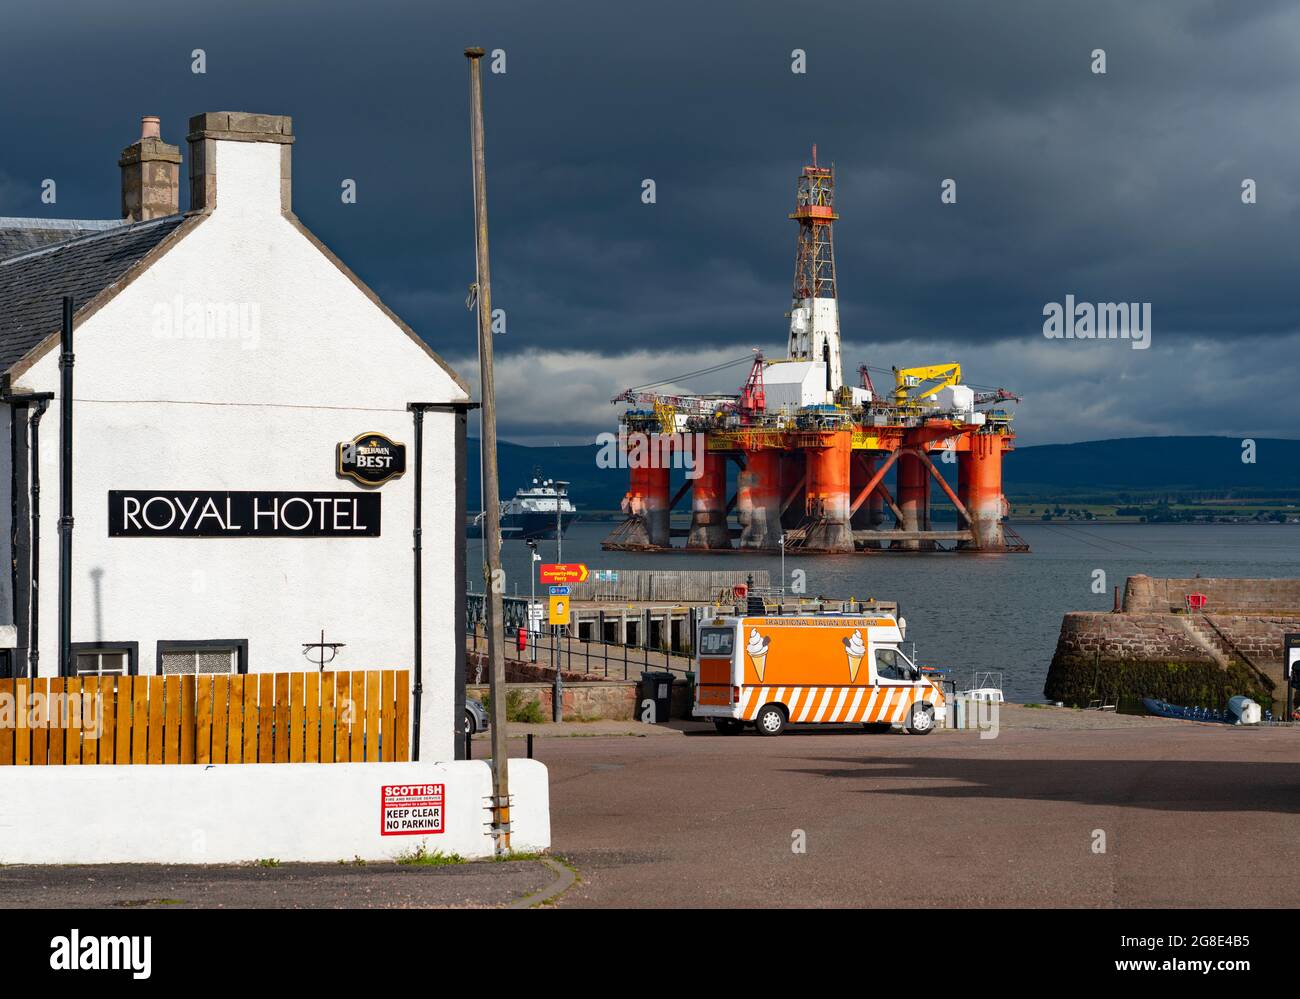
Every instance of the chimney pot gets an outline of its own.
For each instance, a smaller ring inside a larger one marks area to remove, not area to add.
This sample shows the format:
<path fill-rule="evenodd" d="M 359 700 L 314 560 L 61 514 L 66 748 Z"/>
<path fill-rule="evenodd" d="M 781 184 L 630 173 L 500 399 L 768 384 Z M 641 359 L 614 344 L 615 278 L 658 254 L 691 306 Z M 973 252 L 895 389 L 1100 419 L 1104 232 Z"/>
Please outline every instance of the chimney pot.
<path fill-rule="evenodd" d="M 142 119 L 141 132 L 141 138 L 160 138 L 160 118 L 157 116 L 144 116 Z"/>

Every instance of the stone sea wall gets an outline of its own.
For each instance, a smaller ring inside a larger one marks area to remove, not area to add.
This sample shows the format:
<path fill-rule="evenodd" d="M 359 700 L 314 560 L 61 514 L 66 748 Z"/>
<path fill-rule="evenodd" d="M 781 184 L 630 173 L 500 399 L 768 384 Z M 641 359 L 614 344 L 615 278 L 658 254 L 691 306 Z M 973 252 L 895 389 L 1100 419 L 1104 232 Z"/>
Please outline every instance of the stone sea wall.
<path fill-rule="evenodd" d="M 1222 708 L 1231 696 L 1242 693 L 1279 710 L 1285 694 L 1282 660 L 1283 634 L 1300 631 L 1300 580 L 1234 579 L 1159 579 L 1138 575 L 1127 580 L 1121 611 L 1108 613 L 1074 612 L 1065 615 L 1044 690 L 1046 697 L 1082 707 L 1095 700 L 1111 702 L 1153 696 L 1176 704 Z M 1194 592 L 1208 597 L 1204 612 L 1187 612 L 1186 596 Z"/>
<path fill-rule="evenodd" d="M 1122 605 L 1124 613 L 1168 613 L 1186 609 L 1186 596 L 1195 592 L 1207 597 L 1205 611 L 1211 614 L 1251 614 L 1290 610 L 1300 614 L 1300 579 L 1190 578 L 1160 578 L 1138 575 L 1127 578 Z"/>

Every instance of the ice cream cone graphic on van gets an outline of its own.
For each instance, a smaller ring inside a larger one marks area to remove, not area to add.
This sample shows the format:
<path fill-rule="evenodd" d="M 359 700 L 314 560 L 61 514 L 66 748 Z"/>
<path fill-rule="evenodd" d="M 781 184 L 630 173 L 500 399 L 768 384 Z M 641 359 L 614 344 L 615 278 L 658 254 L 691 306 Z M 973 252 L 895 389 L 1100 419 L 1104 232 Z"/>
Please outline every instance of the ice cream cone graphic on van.
<path fill-rule="evenodd" d="M 847 637 L 842 640 L 845 647 L 850 673 L 850 682 L 856 682 L 856 676 L 866 652 L 866 647 L 860 630 L 855 630 L 851 637 Z"/>
<path fill-rule="evenodd" d="M 770 637 L 761 636 L 756 629 L 751 629 L 750 637 L 746 646 L 746 650 L 755 668 L 759 682 L 762 683 L 764 679 L 765 665 L 769 647 L 771 641 Z"/>

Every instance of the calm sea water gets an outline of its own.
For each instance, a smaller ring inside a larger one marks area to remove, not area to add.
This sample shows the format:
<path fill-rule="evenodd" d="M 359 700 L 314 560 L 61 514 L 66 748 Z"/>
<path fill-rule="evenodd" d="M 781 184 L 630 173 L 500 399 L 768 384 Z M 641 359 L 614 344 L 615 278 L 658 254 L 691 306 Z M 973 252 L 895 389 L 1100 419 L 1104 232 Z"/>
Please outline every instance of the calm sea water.
<path fill-rule="evenodd" d="M 785 570 L 804 569 L 809 595 L 897 600 L 908 623 L 908 637 L 922 662 L 949 668 L 963 686 L 977 669 L 1001 671 L 1007 699 L 1019 702 L 1039 700 L 1064 613 L 1073 610 L 1109 610 L 1113 603 L 1112 586 L 1122 586 L 1127 575 L 1143 573 L 1153 576 L 1300 577 L 1300 528 L 1293 525 L 1135 525 L 1015 524 L 1033 550 L 1026 554 L 982 555 L 952 554 L 788 557 Z M 593 569 L 768 569 L 775 584 L 781 573 L 780 555 L 639 554 L 601 551 L 600 542 L 614 525 L 580 522 L 571 527 L 563 542 L 564 561 L 584 562 Z M 528 550 L 522 542 L 506 542 L 501 555 L 512 592 L 528 595 Z M 470 540 L 468 575 L 473 589 L 481 590 L 481 548 Z M 555 559 L 555 541 L 543 541 L 538 548 L 546 561 Z M 1106 586 L 1100 595 L 1092 590 L 1095 570 L 1105 571 Z"/>

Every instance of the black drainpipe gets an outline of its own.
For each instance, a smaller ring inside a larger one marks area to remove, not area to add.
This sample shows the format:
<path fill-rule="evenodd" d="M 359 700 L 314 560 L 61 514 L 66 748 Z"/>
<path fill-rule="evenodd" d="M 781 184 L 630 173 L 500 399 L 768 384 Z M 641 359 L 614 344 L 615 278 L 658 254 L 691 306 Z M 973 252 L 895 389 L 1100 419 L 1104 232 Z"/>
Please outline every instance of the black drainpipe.
<path fill-rule="evenodd" d="M 25 623 L 20 625 L 19 594 L 20 566 L 25 564 L 27 542 L 19 525 L 22 505 L 19 498 L 19 421 L 26 422 L 27 402 L 14 400 L 9 394 L 6 380 L 3 401 L 10 406 L 10 508 L 11 590 L 11 620 L 15 626 L 17 637 L 14 648 L 11 652 L 8 676 L 15 677 L 26 674 L 26 662 L 20 664 L 17 658 L 20 652 L 25 650 L 26 634 Z"/>
<path fill-rule="evenodd" d="M 464 712 L 465 610 L 464 580 L 465 546 L 465 416 L 468 410 L 479 407 L 477 403 L 426 403 L 408 403 L 407 409 L 413 413 L 415 440 L 414 446 L 415 488 L 413 523 L 414 677 L 413 735 L 412 760 L 418 762 L 423 687 L 422 660 L 422 484 L 424 414 L 427 410 L 457 413 L 455 452 L 456 470 L 455 566 L 453 570 L 457 591 L 454 601 L 456 639 L 455 670 L 456 713 L 453 719 L 453 730 L 459 734 Z M 458 738 L 453 742 L 458 748 L 462 741 Z"/>
<path fill-rule="evenodd" d="M 39 424 L 48 407 L 52 394 L 44 393 L 35 398 L 35 406 L 29 420 L 30 451 L 31 559 L 30 582 L 30 613 L 28 669 L 30 677 L 38 677 L 39 649 L 39 580 L 40 558 L 40 450 Z"/>
<path fill-rule="evenodd" d="M 60 470 L 60 504 L 59 533 L 60 538 L 59 621 L 59 676 L 72 676 L 71 649 L 71 618 L 73 509 L 72 496 L 73 479 L 72 458 L 73 432 L 73 327 L 74 305 L 72 296 L 63 296 L 62 349 L 59 364 L 61 379 L 60 433 L 61 441 Z"/>
<path fill-rule="evenodd" d="M 423 686 L 422 655 L 422 474 L 424 405 L 414 403 L 409 406 L 414 418 L 414 464 L 413 577 L 414 623 L 414 693 L 411 760 L 418 761 L 420 757 L 420 735 Z"/>

